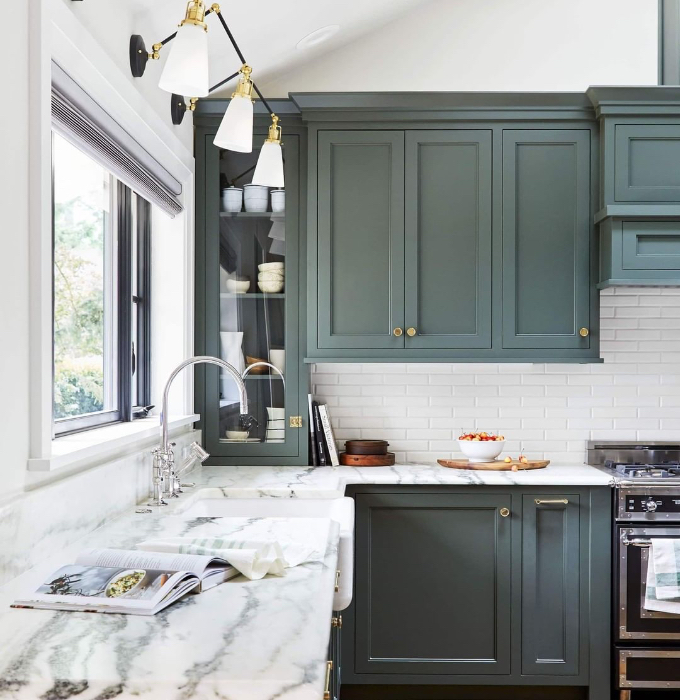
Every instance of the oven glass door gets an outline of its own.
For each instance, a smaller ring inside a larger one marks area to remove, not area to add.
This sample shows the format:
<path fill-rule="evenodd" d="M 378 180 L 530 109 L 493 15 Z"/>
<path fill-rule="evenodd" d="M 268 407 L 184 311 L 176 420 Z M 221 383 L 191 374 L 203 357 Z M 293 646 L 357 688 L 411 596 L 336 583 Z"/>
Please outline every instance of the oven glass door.
<path fill-rule="evenodd" d="M 644 606 L 647 573 L 650 553 L 648 541 L 652 538 L 667 538 L 680 539 L 680 527 L 620 527 L 617 532 L 618 546 L 618 613 L 617 636 L 619 640 L 680 640 L 680 615 L 675 615 L 646 610 Z"/>
<path fill-rule="evenodd" d="M 672 615 L 645 609 L 645 593 L 647 585 L 647 571 L 650 556 L 649 539 L 665 537 L 680 540 L 680 527 L 619 527 L 617 533 L 619 570 L 618 581 L 618 616 L 617 635 L 619 640 L 638 639 L 671 639 L 680 640 L 680 615 Z"/>

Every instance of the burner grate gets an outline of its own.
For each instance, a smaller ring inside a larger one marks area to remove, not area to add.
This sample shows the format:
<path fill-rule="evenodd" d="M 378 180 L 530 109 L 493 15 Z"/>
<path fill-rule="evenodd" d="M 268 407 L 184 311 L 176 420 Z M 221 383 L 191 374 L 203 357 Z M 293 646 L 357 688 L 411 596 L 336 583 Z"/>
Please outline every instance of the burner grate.
<path fill-rule="evenodd" d="M 629 462 L 624 463 L 611 460 L 606 460 L 605 466 L 623 475 L 633 478 L 680 478 L 680 462 L 676 461 L 670 461 L 652 464 Z"/>

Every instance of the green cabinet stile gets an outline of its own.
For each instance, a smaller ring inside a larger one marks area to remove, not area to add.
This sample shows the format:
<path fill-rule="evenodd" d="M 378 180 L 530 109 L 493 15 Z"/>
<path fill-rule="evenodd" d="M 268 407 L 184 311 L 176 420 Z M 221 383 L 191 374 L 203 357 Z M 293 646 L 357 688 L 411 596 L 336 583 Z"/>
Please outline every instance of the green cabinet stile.
<path fill-rule="evenodd" d="M 589 347 L 590 319 L 590 252 L 592 227 L 590 221 L 590 132 L 586 130 L 505 130 L 503 137 L 503 348 L 577 349 Z M 584 337 L 578 332 L 584 327 L 589 334 Z"/>
<path fill-rule="evenodd" d="M 404 134 L 397 131 L 327 131 L 319 133 L 318 190 L 318 343 L 321 348 L 385 349 L 403 347 L 404 338 L 393 335 L 392 328 L 404 326 L 404 229 L 403 208 L 404 172 Z"/>

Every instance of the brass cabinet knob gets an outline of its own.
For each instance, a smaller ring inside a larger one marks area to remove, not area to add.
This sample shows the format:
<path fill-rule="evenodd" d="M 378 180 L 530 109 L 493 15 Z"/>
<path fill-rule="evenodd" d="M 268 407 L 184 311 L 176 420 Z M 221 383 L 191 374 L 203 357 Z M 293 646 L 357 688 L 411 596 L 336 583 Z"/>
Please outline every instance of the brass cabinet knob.
<path fill-rule="evenodd" d="M 406 332 L 409 337 L 411 337 L 415 336 L 417 332 L 415 328 L 413 327 L 409 327 Z"/>
<path fill-rule="evenodd" d="M 393 334 L 395 337 L 399 337 L 402 336 L 403 333 L 403 329 L 399 327 L 395 327 L 393 330 Z"/>
<path fill-rule="evenodd" d="M 503 517 L 507 517 L 510 515 L 510 511 L 508 508 L 504 507 L 502 508 L 501 508 L 499 512 L 502 518 Z"/>
<path fill-rule="evenodd" d="M 586 337 L 589 335 L 589 329 L 585 327 L 581 327 L 579 331 L 580 336 L 585 338 Z"/>

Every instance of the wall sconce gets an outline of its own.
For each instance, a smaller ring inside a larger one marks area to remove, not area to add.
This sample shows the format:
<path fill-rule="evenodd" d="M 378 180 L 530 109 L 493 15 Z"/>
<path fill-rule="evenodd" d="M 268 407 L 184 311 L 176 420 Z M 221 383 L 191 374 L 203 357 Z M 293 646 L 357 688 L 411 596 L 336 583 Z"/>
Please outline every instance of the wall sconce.
<path fill-rule="evenodd" d="M 238 152 L 252 152 L 253 108 L 253 90 L 272 116 L 272 124 L 259 156 L 253 179 L 253 183 L 283 188 L 283 159 L 281 145 L 281 128 L 278 124 L 279 120 L 251 77 L 252 70 L 245 59 L 221 13 L 219 4 L 214 4 L 206 10 L 203 0 L 189 0 L 184 18 L 175 32 L 159 42 L 152 45 L 152 51 L 148 51 L 142 37 L 136 34 L 131 36 L 129 48 L 130 66 L 133 77 L 143 77 L 149 60 L 159 60 L 162 48 L 171 41 L 175 40 L 159 80 L 159 87 L 171 93 L 171 117 L 173 124 L 180 125 L 187 111 L 194 111 L 199 100 L 239 75 L 239 81 L 214 139 L 214 144 L 221 148 Z M 208 51 L 207 38 L 208 26 L 205 20 L 210 13 L 217 15 L 242 65 L 239 70 L 211 87 L 209 83 Z M 190 96 L 187 103 L 186 95 Z"/>

